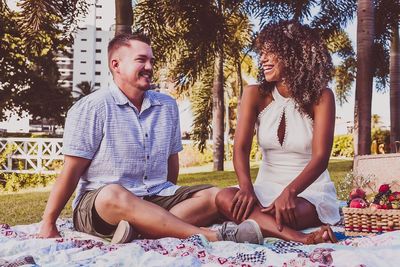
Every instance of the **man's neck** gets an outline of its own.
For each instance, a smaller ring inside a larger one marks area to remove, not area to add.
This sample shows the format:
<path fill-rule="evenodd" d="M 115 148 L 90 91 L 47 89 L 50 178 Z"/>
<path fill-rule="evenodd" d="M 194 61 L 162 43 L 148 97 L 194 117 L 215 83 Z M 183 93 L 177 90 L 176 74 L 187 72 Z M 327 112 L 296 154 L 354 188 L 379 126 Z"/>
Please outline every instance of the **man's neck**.
<path fill-rule="evenodd" d="M 138 110 L 140 112 L 144 97 L 144 95 L 145 91 L 139 89 L 130 85 L 131 84 L 124 83 L 120 81 L 115 81 L 115 82 L 118 87 L 124 94 L 129 100 Z"/>

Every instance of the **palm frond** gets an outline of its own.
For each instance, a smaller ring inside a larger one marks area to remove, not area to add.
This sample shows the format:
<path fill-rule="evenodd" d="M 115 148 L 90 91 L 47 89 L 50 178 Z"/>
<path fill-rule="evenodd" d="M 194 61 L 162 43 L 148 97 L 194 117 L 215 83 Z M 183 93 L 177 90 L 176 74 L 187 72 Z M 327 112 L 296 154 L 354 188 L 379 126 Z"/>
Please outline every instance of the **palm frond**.
<path fill-rule="evenodd" d="M 206 147 L 206 143 L 210 136 L 212 130 L 210 126 L 212 119 L 212 94 L 213 68 L 210 66 L 197 82 L 193 85 L 192 90 L 191 98 L 192 106 L 192 110 L 194 115 L 194 119 L 192 127 L 191 137 L 195 140 L 195 143 L 198 147 L 202 153 Z"/>
<path fill-rule="evenodd" d="M 320 29 L 323 36 L 330 36 L 333 32 L 338 31 L 346 27 L 348 22 L 352 20 L 355 16 L 357 8 L 357 0 L 320 0 L 320 9 L 316 16 L 312 19 L 311 26 Z"/>

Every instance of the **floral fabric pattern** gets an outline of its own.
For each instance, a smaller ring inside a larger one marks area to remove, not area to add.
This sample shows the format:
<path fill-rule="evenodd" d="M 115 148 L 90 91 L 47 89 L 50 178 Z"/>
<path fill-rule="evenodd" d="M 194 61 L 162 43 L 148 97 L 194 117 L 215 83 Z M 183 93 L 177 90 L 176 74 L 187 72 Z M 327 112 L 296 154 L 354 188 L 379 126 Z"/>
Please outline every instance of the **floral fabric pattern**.
<path fill-rule="evenodd" d="M 74 231 L 71 220 L 58 220 L 57 224 L 62 237 L 53 239 L 42 239 L 35 237 L 39 228 L 39 224 L 15 226 L 11 227 L 5 224 L 0 224 L 0 266 L 133 266 L 244 266 L 290 266 L 294 267 L 301 266 L 396 266 L 400 259 L 400 231 L 365 237 L 343 239 L 337 244 L 304 245 L 296 242 L 288 242 L 273 238 L 267 238 L 263 245 L 243 244 L 238 244 L 231 242 L 209 242 L 200 235 L 195 235 L 186 239 L 166 238 L 153 240 L 149 239 L 135 240 L 131 243 L 127 244 L 112 245 L 108 242 L 96 237 Z M 343 227 L 333 227 L 337 236 L 343 236 Z"/>

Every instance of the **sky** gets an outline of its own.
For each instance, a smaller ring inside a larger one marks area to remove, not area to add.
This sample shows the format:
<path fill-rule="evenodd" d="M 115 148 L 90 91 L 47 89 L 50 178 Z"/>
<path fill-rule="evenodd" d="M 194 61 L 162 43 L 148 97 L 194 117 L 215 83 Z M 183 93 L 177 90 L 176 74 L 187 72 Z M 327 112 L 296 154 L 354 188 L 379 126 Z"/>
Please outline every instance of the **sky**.
<path fill-rule="evenodd" d="M 375 88 L 373 89 L 372 106 L 372 110 L 371 114 L 377 114 L 380 116 L 382 125 L 380 126 L 390 126 L 390 99 L 389 88 L 386 88 L 386 92 L 376 92 Z M 355 80 L 352 87 L 351 92 L 347 98 L 348 102 L 342 105 L 341 106 L 337 100 L 336 105 L 336 116 L 341 117 L 344 121 L 349 121 L 352 123 L 354 120 L 354 108 L 355 86 Z M 345 30 L 349 35 L 352 42 L 353 48 L 356 53 L 356 46 L 357 24 L 357 17 L 355 16 L 353 20 L 349 22 Z M 253 18 L 252 21 L 257 30 L 259 24 L 258 20 Z M 311 12 L 312 14 L 318 12 L 318 6 L 315 6 Z M 339 58 L 334 56 L 333 59 L 334 63 L 338 62 Z"/>
<path fill-rule="evenodd" d="M 376 92 L 375 87 L 374 90 L 372 100 L 372 114 L 378 114 L 381 118 L 382 126 L 390 126 L 390 96 L 388 87 L 385 93 L 380 92 Z M 349 95 L 348 99 L 348 103 L 346 103 L 341 106 L 337 102 L 336 107 L 336 115 L 342 118 L 347 121 L 354 121 L 354 112 L 355 82 L 354 82 L 351 95 Z M 351 38 L 354 50 L 356 50 L 356 35 L 357 23 L 355 18 L 353 22 L 349 24 L 346 30 Z"/>
<path fill-rule="evenodd" d="M 372 109 L 372 114 L 378 114 L 381 118 L 382 126 L 390 126 L 390 102 L 389 89 L 387 88 L 386 92 L 377 92 L 373 88 Z M 336 107 L 336 115 L 346 121 L 354 121 L 354 103 L 355 81 L 353 84 L 352 91 L 348 98 L 348 102 L 341 105 L 337 102 Z M 352 41 L 353 46 L 356 51 L 356 37 L 357 21 L 356 17 L 349 23 L 346 29 Z M 9 5 L 15 8 L 16 1 L 7 1 Z M 254 25 L 258 22 L 253 21 Z"/>

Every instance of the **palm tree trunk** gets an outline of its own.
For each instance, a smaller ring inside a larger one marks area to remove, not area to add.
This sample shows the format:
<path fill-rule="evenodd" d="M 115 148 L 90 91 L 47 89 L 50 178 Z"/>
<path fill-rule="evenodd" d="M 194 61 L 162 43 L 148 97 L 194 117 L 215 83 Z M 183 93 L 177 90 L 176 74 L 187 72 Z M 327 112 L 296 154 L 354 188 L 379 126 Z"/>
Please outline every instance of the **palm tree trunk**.
<path fill-rule="evenodd" d="M 223 60 L 223 56 L 222 51 L 217 56 L 215 60 L 214 71 L 213 90 L 212 94 L 213 102 L 213 117 L 212 121 L 213 129 L 213 169 L 216 171 L 224 171 L 224 91 Z"/>
<path fill-rule="evenodd" d="M 132 1 L 130 0 L 115 0 L 115 10 L 116 14 L 115 15 L 116 19 L 115 36 L 120 34 L 123 33 L 132 33 L 131 26 L 132 28 L 133 20 L 133 14 Z"/>
<path fill-rule="evenodd" d="M 371 113 L 372 97 L 373 75 L 373 58 L 372 60 L 374 37 L 374 4 L 372 0 L 358 0 L 357 21 L 357 70 L 356 81 L 354 131 L 354 149 L 355 155 L 365 155 L 371 153 Z"/>
<path fill-rule="evenodd" d="M 392 28 L 392 36 L 390 56 L 390 118 L 391 122 L 390 131 L 390 150 L 392 153 L 396 152 L 396 148 L 395 141 L 400 141 L 400 67 L 399 34 L 399 28 L 396 23 Z"/>
<path fill-rule="evenodd" d="M 238 94 L 237 95 L 238 102 L 237 105 L 237 110 L 236 119 L 238 122 L 240 106 L 241 102 L 241 98 L 243 93 L 243 81 L 241 67 L 241 62 L 242 61 L 238 60 L 237 65 L 237 78 L 238 76 L 237 83 L 237 87 L 239 90 Z"/>
<path fill-rule="evenodd" d="M 219 32 L 216 42 L 218 46 L 218 52 L 215 58 L 214 68 L 213 89 L 212 93 L 213 103 L 213 116 L 212 120 L 213 132 L 213 167 L 214 171 L 224 171 L 224 104 L 224 80 L 223 65 L 224 61 L 223 44 L 223 33 Z M 217 4 L 220 15 L 222 18 L 222 1 L 218 0 Z"/>

